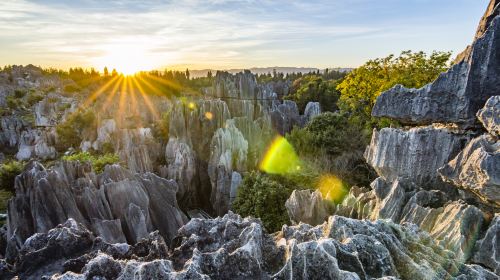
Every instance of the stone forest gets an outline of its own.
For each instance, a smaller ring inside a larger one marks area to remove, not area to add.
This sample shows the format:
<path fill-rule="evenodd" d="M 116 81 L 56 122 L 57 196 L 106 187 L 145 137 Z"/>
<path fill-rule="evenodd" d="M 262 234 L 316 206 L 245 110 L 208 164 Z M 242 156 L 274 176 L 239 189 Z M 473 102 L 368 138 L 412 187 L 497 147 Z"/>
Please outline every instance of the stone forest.
<path fill-rule="evenodd" d="M 395 80 L 378 94 L 356 99 L 352 84 L 366 82 L 375 60 L 358 69 L 331 69 L 320 72 L 257 74 L 247 70 L 236 73 L 218 71 L 202 77 L 190 77 L 189 72 L 153 71 L 127 76 L 106 69 L 104 74 L 77 68 L 65 71 L 28 65 L 4 67 L 0 74 L 0 219 L 0 279 L 397 279 L 500 279 L 500 0 L 491 0 L 470 45 L 446 67 L 436 66 L 431 74 L 414 83 Z M 446 62 L 450 54 L 436 53 L 431 58 L 407 51 L 402 57 Z M 430 72 L 412 69 L 406 77 L 416 77 L 415 71 Z"/>

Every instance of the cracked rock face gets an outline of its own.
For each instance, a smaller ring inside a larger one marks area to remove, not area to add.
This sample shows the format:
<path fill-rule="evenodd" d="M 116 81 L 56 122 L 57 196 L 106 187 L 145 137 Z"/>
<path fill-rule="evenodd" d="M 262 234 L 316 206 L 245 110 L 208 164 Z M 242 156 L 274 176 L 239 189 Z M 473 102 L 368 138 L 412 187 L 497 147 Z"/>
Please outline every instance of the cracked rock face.
<path fill-rule="evenodd" d="M 500 94 L 500 5 L 493 6 L 493 0 L 490 5 L 491 10 L 485 16 L 482 27 L 478 28 L 478 37 L 471 46 L 469 54 L 447 72 L 442 74 L 432 83 L 427 85 L 420 89 L 408 89 L 399 85 L 381 94 L 377 99 L 372 112 L 373 117 L 389 117 L 405 124 L 413 124 L 424 125 L 439 122 L 460 124 L 468 127 L 476 123 L 476 112 L 483 107 L 486 101 L 492 96 Z"/>
<path fill-rule="evenodd" d="M 374 131 L 370 144 L 365 152 L 365 157 L 368 163 L 375 169 L 377 173 L 387 181 L 392 181 L 399 179 L 413 182 L 422 187 L 433 189 L 451 189 L 446 184 L 442 182 L 437 173 L 437 169 L 445 164 L 458 154 L 470 137 L 466 135 L 454 132 L 447 128 L 435 128 L 431 126 L 415 128 L 405 130 L 390 128 L 384 128 L 379 131 Z"/>
<path fill-rule="evenodd" d="M 500 274 L 500 222 L 500 214 L 496 213 L 483 239 L 479 240 L 476 244 L 476 252 L 472 259 L 473 262 L 481 264 L 487 267 L 497 274 Z"/>
<path fill-rule="evenodd" d="M 316 191 L 306 190 L 294 190 L 285 204 L 288 214 L 292 223 L 297 224 L 301 222 L 309 224 L 314 226 L 323 223 L 333 211 L 332 206 L 334 205 L 323 199 L 321 194 L 317 189 Z"/>
<path fill-rule="evenodd" d="M 500 96 L 497 95 L 489 98 L 485 105 L 482 109 L 478 111 L 477 116 L 483 125 L 490 134 L 497 137 L 500 137 Z"/>
<path fill-rule="evenodd" d="M 488 135 L 483 135 L 472 140 L 454 159 L 438 170 L 443 179 L 452 183 L 460 187 L 470 191 L 476 195 L 486 204 L 490 204 L 494 207 L 500 208 L 500 142 Z"/>
<path fill-rule="evenodd" d="M 282 230 L 274 235 L 266 234 L 259 220 L 248 218 L 244 219 L 232 213 L 215 219 L 193 219 L 179 230 L 179 235 L 174 241 L 171 248 L 167 247 L 160 236 L 153 233 L 135 245 L 117 244 L 111 245 L 94 236 L 82 226 L 71 220 L 46 234 L 39 234 L 27 240 L 20 250 L 20 256 L 12 267 L 7 267 L 0 275 L 5 278 L 15 272 L 25 277 L 40 277 L 44 275 L 52 279 L 127 279 L 316 279 L 371 279 L 375 278 L 396 279 L 450 279 L 454 277 L 461 279 L 497 279 L 496 275 L 480 266 L 464 264 L 455 258 L 455 254 L 432 240 L 428 234 L 411 225 L 398 225 L 388 221 L 369 222 L 332 215 L 324 224 L 315 227 L 305 224 L 294 226 L 284 226 Z M 50 255 L 58 247 L 57 255 Z"/>
<path fill-rule="evenodd" d="M 45 233 L 70 218 L 90 229 L 105 240 L 110 242 L 125 241 L 135 243 L 153 230 L 158 230 L 168 241 L 175 236 L 177 229 L 187 222 L 187 218 L 178 207 L 176 199 L 177 184 L 172 180 L 167 180 L 150 173 L 135 175 L 117 165 L 107 166 L 102 174 L 96 175 L 89 165 L 76 162 L 63 162 L 50 169 L 45 169 L 40 163 L 34 162 L 29 164 L 23 173 L 16 178 L 16 195 L 9 201 L 8 210 L 7 240 L 14 242 L 15 246 L 20 246 L 27 238 L 36 233 Z"/>

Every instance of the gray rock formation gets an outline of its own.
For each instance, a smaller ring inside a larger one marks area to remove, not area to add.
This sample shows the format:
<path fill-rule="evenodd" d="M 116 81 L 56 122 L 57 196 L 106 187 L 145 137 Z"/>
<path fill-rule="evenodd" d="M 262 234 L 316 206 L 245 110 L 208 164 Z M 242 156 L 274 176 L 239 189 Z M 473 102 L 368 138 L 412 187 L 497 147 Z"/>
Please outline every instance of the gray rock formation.
<path fill-rule="evenodd" d="M 305 108 L 304 114 L 306 121 L 306 122 L 310 122 L 314 117 L 320 114 L 321 114 L 321 108 L 319 102 L 308 102 Z"/>
<path fill-rule="evenodd" d="M 445 164 L 458 154 L 471 137 L 447 128 L 428 126 L 419 128 L 412 128 L 408 130 L 404 130 L 391 128 L 385 128 L 379 131 L 374 131 L 372 137 L 371 142 L 365 153 L 365 157 L 368 163 L 375 169 L 377 173 L 387 181 L 391 182 L 397 179 L 413 182 L 419 186 L 431 189 L 443 189 L 447 190 L 451 189 L 442 182 L 437 173 L 437 169 Z"/>
<path fill-rule="evenodd" d="M 489 98 L 485 105 L 482 109 L 478 111 L 477 116 L 483 125 L 492 136 L 500 137 L 500 96 L 497 95 Z"/>
<path fill-rule="evenodd" d="M 500 273 L 500 257 L 499 253 L 500 243 L 500 214 L 496 213 L 483 239 L 479 240 L 476 244 L 476 252 L 472 259 L 473 263 L 478 263 L 483 265 L 495 272 L 498 276 Z"/>
<path fill-rule="evenodd" d="M 30 236 L 36 233 L 45 233 L 70 218 L 90 229 L 108 241 L 123 241 L 124 236 L 129 243 L 135 243 L 153 230 L 158 230 L 168 241 L 173 238 L 178 228 L 184 224 L 187 220 L 186 216 L 179 210 L 176 199 L 177 186 L 174 181 L 163 179 L 151 173 L 140 174 L 135 175 L 117 165 L 107 166 L 102 174 L 96 176 L 89 165 L 76 162 L 61 162 L 53 168 L 47 169 L 37 162 L 33 162 L 28 165 L 23 173 L 16 178 L 16 195 L 8 204 L 8 225 L 7 238 L 19 246 Z"/>
<path fill-rule="evenodd" d="M 438 170 L 443 179 L 450 182 L 475 194 L 486 204 L 490 204 L 500 209 L 500 142 L 489 135 L 483 135 L 472 140 L 454 159 Z"/>
<path fill-rule="evenodd" d="M 208 174 L 210 178 L 212 189 L 210 201 L 217 215 L 223 215 L 229 210 L 230 204 L 230 194 L 233 182 L 239 178 L 232 179 L 233 171 L 246 171 L 247 165 L 248 144 L 243 135 L 236 127 L 234 121 L 230 120 L 226 122 L 226 127 L 218 129 L 213 136 L 211 147 L 212 147 L 210 159 L 208 165 Z M 241 182 L 241 175 L 239 179 Z"/>
<path fill-rule="evenodd" d="M 54 279 L 215 279 L 407 279 L 497 279 L 496 275 L 481 266 L 465 264 L 455 258 L 455 254 L 429 238 L 428 234 L 411 225 L 398 225 L 388 221 L 368 222 L 333 215 L 322 225 L 314 227 L 304 224 L 297 226 L 284 226 L 282 230 L 274 235 L 267 234 L 259 220 L 248 218 L 243 219 L 237 215 L 230 213 L 221 218 L 213 219 L 194 219 L 179 230 L 179 235 L 169 250 L 159 235 L 152 234 L 134 246 L 123 244 L 110 245 L 97 238 L 82 226 L 71 220 L 46 234 L 35 235 L 24 244 L 12 268 L 0 272 L 3 278 L 17 274 L 23 278 L 48 276 Z"/>
<path fill-rule="evenodd" d="M 305 223 L 314 226 L 321 224 L 330 216 L 333 211 L 333 204 L 323 199 L 321 194 L 318 190 L 314 191 L 310 190 L 294 190 L 285 204 L 289 218 L 293 224 Z"/>
<path fill-rule="evenodd" d="M 405 124 L 428 124 L 438 122 L 460 124 L 466 126 L 474 125 L 476 121 L 476 112 L 483 107 L 488 98 L 495 95 L 499 95 L 500 83 L 499 51 L 500 33 L 500 7 L 495 0 L 491 0 L 490 9 L 485 16 L 478 30 L 477 38 L 472 45 L 468 55 L 463 55 L 462 61 L 456 64 L 447 72 L 440 75 L 434 82 L 419 89 L 408 89 L 399 85 L 381 94 L 377 99 L 371 115 L 378 117 L 387 117 L 395 119 Z"/>

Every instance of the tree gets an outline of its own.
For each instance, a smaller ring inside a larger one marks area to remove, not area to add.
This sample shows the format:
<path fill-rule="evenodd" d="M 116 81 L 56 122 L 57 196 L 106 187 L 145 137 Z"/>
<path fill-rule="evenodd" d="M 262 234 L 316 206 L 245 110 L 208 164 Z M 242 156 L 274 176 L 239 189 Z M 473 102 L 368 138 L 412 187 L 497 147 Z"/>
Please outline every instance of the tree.
<path fill-rule="evenodd" d="M 311 75 L 307 75 L 295 80 L 292 86 L 291 93 L 285 97 L 285 99 L 292 100 L 296 102 L 301 112 L 303 112 L 308 102 L 319 102 L 323 111 L 334 111 L 338 108 L 336 104 L 340 95 L 336 88 L 338 82 L 333 80 L 324 80 L 321 76 Z"/>
<path fill-rule="evenodd" d="M 189 80 L 190 80 L 190 73 L 188 69 L 186 69 L 185 74 L 186 79 Z"/>
<path fill-rule="evenodd" d="M 352 120 L 356 120 L 357 123 L 371 127 L 382 124 L 377 120 L 372 120 L 371 115 L 371 111 L 375 102 L 377 97 L 383 92 L 398 84 L 412 88 L 419 88 L 436 79 L 440 73 L 448 69 L 448 63 L 451 53 L 449 52 L 434 52 L 429 56 L 423 52 L 418 52 L 404 51 L 398 58 L 393 55 L 383 58 L 374 59 L 369 61 L 362 66 L 350 72 L 342 82 L 336 87 L 340 92 L 340 96 L 339 107 L 344 111 L 350 114 Z"/>
<path fill-rule="evenodd" d="M 109 75 L 108 68 L 106 67 L 104 67 L 103 74 L 104 72 L 104 77 L 108 77 Z"/>
<path fill-rule="evenodd" d="M 112 76 L 114 77 L 118 75 L 118 74 L 117 70 L 113 68 L 112 72 Z"/>

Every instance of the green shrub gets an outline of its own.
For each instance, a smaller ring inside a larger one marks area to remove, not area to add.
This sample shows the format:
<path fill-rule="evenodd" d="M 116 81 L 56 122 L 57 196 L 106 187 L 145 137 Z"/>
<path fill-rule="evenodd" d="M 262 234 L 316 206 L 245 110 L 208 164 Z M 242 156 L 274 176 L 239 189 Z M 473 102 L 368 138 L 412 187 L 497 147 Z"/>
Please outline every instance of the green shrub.
<path fill-rule="evenodd" d="M 6 103 L 9 109 L 15 110 L 20 109 L 20 108 L 23 104 L 22 100 L 19 99 L 14 96 L 8 96 L 6 99 Z"/>
<path fill-rule="evenodd" d="M 282 225 L 289 224 L 289 219 L 285 205 L 286 201 L 297 186 L 288 179 L 277 176 L 270 176 L 257 172 L 252 172 L 245 176 L 241 186 L 239 187 L 236 198 L 232 205 L 232 210 L 243 216 L 253 216 L 261 219 L 264 226 L 269 232 L 275 232 L 281 229 Z"/>
<path fill-rule="evenodd" d="M 12 196 L 12 193 L 8 191 L 0 189 L 0 213 L 4 213 L 7 211 L 8 201 Z"/>
<path fill-rule="evenodd" d="M 81 89 L 78 85 L 74 84 L 69 84 L 64 87 L 64 91 L 68 93 L 74 93 L 81 90 Z"/>
<path fill-rule="evenodd" d="M 37 103 L 41 101 L 44 97 L 40 94 L 34 92 L 30 92 L 27 98 L 27 103 L 31 106 L 32 106 Z"/>
<path fill-rule="evenodd" d="M 318 174 L 326 173 L 330 173 L 338 177 L 350 185 L 368 185 L 374 178 L 374 172 L 364 159 L 363 154 L 367 144 L 369 143 L 370 131 L 351 123 L 351 121 L 346 116 L 327 112 L 316 117 L 304 128 L 294 128 L 286 137 L 301 157 L 312 170 L 316 170 Z"/>
<path fill-rule="evenodd" d="M 161 118 L 155 122 L 152 128 L 152 132 L 155 139 L 159 139 L 162 143 L 167 143 L 169 138 L 169 112 L 166 112 L 162 113 Z"/>
<path fill-rule="evenodd" d="M 56 130 L 58 137 L 58 149 L 63 150 L 67 149 L 70 147 L 77 148 L 80 144 L 85 133 L 91 131 L 95 131 L 97 128 L 96 119 L 94 113 L 89 110 L 87 111 L 78 111 L 69 116 L 65 121 L 61 123 L 56 126 Z"/>
<path fill-rule="evenodd" d="M 89 162 L 92 166 L 93 170 L 97 173 L 103 172 L 106 165 L 111 164 L 119 163 L 119 159 L 118 155 L 114 154 L 94 155 L 88 152 L 80 152 L 75 154 L 62 157 L 62 160 L 69 161 Z"/>
<path fill-rule="evenodd" d="M 17 88 L 14 92 L 14 97 L 17 98 L 22 98 L 26 95 L 26 91 L 18 89 Z"/>
<path fill-rule="evenodd" d="M 105 154 L 114 154 L 115 152 L 114 146 L 113 144 L 109 142 L 106 142 L 102 144 L 101 151 Z"/>
<path fill-rule="evenodd" d="M 15 192 L 14 181 L 15 183 L 15 177 L 21 173 L 24 168 L 24 164 L 23 162 L 11 160 L 0 164 L 0 190 L 1 190 L 13 193 Z"/>

